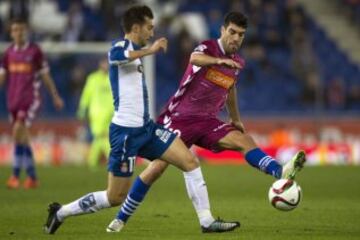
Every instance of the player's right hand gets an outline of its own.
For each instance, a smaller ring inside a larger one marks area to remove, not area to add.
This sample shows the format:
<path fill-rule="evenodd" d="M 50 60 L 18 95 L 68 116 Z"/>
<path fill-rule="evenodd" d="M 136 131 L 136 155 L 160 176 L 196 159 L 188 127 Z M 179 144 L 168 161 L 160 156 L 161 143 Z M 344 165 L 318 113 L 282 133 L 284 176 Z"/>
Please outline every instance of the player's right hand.
<path fill-rule="evenodd" d="M 163 49 L 164 52 L 168 51 L 167 50 L 168 41 L 167 39 L 163 37 L 163 38 L 158 39 L 151 45 L 149 49 L 152 53 L 156 53 L 162 49 Z"/>
<path fill-rule="evenodd" d="M 64 103 L 61 97 L 57 95 L 55 97 L 54 95 L 53 101 L 54 107 L 55 105 L 56 110 L 62 110 L 64 106 Z"/>
<path fill-rule="evenodd" d="M 231 59 L 223 59 L 219 58 L 217 61 L 217 64 L 220 65 L 226 66 L 232 68 L 241 69 L 242 67 L 239 63 Z"/>

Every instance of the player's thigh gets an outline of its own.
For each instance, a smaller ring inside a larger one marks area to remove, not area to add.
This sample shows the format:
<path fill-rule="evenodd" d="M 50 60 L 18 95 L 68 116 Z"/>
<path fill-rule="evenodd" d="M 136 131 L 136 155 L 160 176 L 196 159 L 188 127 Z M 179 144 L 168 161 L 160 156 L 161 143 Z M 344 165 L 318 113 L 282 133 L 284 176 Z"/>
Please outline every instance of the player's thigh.
<path fill-rule="evenodd" d="M 162 155 L 160 159 L 165 161 L 179 168 L 184 171 L 190 171 L 198 167 L 199 163 L 197 159 L 180 139 L 180 138 L 176 137 L 169 147 L 167 149 Z"/>
<path fill-rule="evenodd" d="M 256 144 L 251 136 L 247 134 L 245 134 L 237 130 L 233 130 L 233 131 L 228 132 L 225 136 L 218 141 L 218 146 L 223 149 L 233 150 L 242 151 L 246 152 L 256 147 Z"/>
<path fill-rule="evenodd" d="M 169 164 L 168 163 L 164 161 L 159 159 L 155 159 L 147 165 L 146 169 L 140 174 L 141 179 L 147 184 L 150 185 L 154 183 L 163 173 L 167 168 Z"/>
<path fill-rule="evenodd" d="M 115 206 L 119 205 L 123 202 L 126 197 L 128 192 L 131 185 L 131 177 L 123 177 L 115 176 L 112 172 L 108 172 L 108 182 L 107 193 L 109 202 L 111 206 Z"/>

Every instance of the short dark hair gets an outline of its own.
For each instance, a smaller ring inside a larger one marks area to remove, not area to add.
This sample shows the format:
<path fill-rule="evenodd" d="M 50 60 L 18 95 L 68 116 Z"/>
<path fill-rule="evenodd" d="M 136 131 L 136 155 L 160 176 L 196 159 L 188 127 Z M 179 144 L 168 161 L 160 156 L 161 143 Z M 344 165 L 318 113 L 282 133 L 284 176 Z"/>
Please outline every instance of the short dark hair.
<path fill-rule="evenodd" d="M 12 26 L 12 24 L 22 24 L 27 25 L 28 23 L 25 19 L 21 18 L 13 18 L 13 20 L 12 18 L 10 22 Z"/>
<path fill-rule="evenodd" d="M 225 29 L 230 23 L 232 23 L 238 26 L 246 29 L 248 25 L 247 20 L 247 18 L 243 13 L 239 12 L 230 12 L 226 14 L 224 20 L 224 25 Z"/>
<path fill-rule="evenodd" d="M 130 33 L 131 29 L 134 24 L 138 24 L 141 25 L 145 23 L 145 17 L 147 17 L 151 19 L 153 19 L 153 13 L 151 9 L 147 6 L 145 5 L 141 5 L 143 6 L 134 6 L 125 11 L 125 12 L 122 19 L 122 23 L 123 29 L 125 33 Z"/>

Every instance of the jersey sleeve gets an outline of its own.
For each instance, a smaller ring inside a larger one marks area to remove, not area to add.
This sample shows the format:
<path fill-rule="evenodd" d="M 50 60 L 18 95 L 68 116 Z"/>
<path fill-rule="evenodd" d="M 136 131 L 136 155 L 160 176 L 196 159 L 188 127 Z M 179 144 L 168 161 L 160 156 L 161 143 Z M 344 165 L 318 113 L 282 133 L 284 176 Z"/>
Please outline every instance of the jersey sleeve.
<path fill-rule="evenodd" d="M 129 51 L 127 50 L 129 45 L 129 41 L 127 40 L 121 40 L 116 42 L 115 42 L 108 53 L 108 58 L 110 66 L 111 65 L 121 65 L 129 62 Z"/>
<path fill-rule="evenodd" d="M 212 45 L 210 41 L 205 41 L 201 42 L 197 47 L 196 46 L 192 53 L 192 54 L 196 53 L 195 54 L 201 53 L 200 54 L 212 55 L 210 56 L 214 55 L 215 51 L 214 52 L 214 47 Z"/>
<path fill-rule="evenodd" d="M 49 71 L 49 66 L 47 60 L 46 60 L 44 55 L 42 51 L 38 46 L 36 49 L 34 60 L 34 62 L 35 70 L 41 73 L 48 73 Z"/>

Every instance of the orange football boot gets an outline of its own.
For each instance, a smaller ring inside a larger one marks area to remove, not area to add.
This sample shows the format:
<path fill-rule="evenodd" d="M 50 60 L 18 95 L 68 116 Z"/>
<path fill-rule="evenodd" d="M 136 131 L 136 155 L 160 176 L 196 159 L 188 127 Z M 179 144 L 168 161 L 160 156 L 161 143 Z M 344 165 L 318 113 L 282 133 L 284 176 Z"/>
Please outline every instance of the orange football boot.
<path fill-rule="evenodd" d="M 9 189 L 18 189 L 20 185 L 20 182 L 18 177 L 12 175 L 8 180 L 6 184 Z"/>
<path fill-rule="evenodd" d="M 33 189 L 38 187 L 39 185 L 38 181 L 29 177 L 27 177 L 23 184 L 24 189 Z"/>

